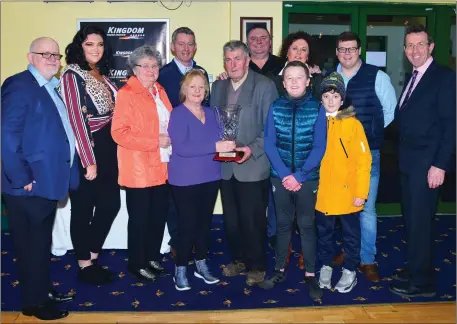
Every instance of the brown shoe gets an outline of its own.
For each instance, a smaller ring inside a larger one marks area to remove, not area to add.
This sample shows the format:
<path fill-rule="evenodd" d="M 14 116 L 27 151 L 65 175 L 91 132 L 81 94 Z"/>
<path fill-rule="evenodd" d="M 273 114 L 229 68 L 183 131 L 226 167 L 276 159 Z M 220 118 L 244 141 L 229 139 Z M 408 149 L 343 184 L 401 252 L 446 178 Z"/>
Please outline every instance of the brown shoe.
<path fill-rule="evenodd" d="M 172 247 L 171 246 L 170 255 L 171 259 L 175 260 L 176 256 L 176 249 Z"/>
<path fill-rule="evenodd" d="M 333 261 L 333 265 L 336 266 L 340 266 L 344 264 L 344 260 L 345 252 L 343 251 L 342 250 L 339 254 L 334 257 Z"/>
<path fill-rule="evenodd" d="M 290 264 L 290 260 L 292 252 L 293 252 L 292 248 L 292 244 L 290 242 L 289 246 L 286 259 L 286 267 Z"/>
<path fill-rule="evenodd" d="M 301 252 L 299 257 L 298 264 L 299 269 L 304 270 L 305 268 L 303 253 L 304 252 Z"/>
<path fill-rule="evenodd" d="M 245 264 L 241 262 L 236 262 L 238 263 L 232 263 L 228 264 L 223 268 L 222 273 L 224 276 L 231 277 L 239 275 L 241 272 L 245 270 Z"/>
<path fill-rule="evenodd" d="M 376 265 L 374 264 L 370 264 L 362 265 L 362 263 L 359 267 L 359 270 L 364 273 L 367 279 L 372 282 L 378 282 L 380 281 L 380 277 L 377 271 Z"/>
<path fill-rule="evenodd" d="M 253 271 L 249 271 L 247 275 L 246 284 L 249 286 L 254 286 L 259 284 L 263 282 L 264 281 L 266 272 L 265 271 L 251 270 Z"/>

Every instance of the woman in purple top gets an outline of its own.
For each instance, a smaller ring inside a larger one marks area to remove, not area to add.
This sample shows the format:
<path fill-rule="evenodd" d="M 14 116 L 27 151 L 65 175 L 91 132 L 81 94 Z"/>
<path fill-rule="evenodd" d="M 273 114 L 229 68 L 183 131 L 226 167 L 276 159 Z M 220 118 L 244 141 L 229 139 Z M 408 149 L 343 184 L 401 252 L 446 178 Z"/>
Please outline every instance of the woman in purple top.
<path fill-rule="evenodd" d="M 188 261 L 191 256 L 193 246 L 195 246 L 196 258 L 196 268 L 194 275 L 209 284 L 214 284 L 220 281 L 210 273 L 206 263 L 211 222 L 221 177 L 221 169 L 220 162 L 213 161 L 214 153 L 219 152 L 231 152 L 235 147 L 235 143 L 231 141 L 221 141 L 219 127 L 215 113 L 211 108 L 202 106 L 203 101 L 209 92 L 209 85 L 203 73 L 199 70 L 191 70 L 183 78 L 180 93 L 180 100 L 182 104 L 173 109 L 169 121 L 168 131 L 172 144 L 172 153 L 168 166 L 168 179 L 178 213 L 178 227 L 179 235 L 175 261 L 176 265 L 174 280 L 176 289 L 180 291 L 191 289 L 186 274 Z"/>

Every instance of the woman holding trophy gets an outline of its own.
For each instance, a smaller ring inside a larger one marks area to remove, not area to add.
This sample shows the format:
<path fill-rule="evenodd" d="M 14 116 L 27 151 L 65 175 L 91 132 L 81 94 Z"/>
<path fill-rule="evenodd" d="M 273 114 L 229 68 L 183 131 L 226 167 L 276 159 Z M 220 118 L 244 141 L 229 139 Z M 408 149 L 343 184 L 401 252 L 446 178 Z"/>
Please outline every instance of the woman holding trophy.
<path fill-rule="evenodd" d="M 220 183 L 221 175 L 221 169 L 220 162 L 214 160 L 214 153 L 219 152 L 232 152 L 235 148 L 235 141 L 220 140 L 221 130 L 214 110 L 201 104 L 209 94 L 209 84 L 202 71 L 194 69 L 188 72 L 183 78 L 180 91 L 180 100 L 182 104 L 174 108 L 171 113 L 168 131 L 173 146 L 173 150 L 168 167 L 168 179 L 178 213 L 179 240 L 176 249 L 175 288 L 180 291 L 191 289 L 187 276 L 187 265 L 192 252 L 192 246 L 195 246 L 196 262 L 195 277 L 203 280 L 208 284 L 215 284 L 220 280 L 212 275 L 206 262 L 212 217 Z"/>

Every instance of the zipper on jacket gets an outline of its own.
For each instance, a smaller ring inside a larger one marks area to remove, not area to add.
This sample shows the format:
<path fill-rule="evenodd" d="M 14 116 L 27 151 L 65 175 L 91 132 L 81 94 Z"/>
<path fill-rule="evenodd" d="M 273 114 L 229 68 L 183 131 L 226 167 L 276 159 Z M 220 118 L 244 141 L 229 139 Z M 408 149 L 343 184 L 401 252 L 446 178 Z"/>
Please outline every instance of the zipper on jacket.
<path fill-rule="evenodd" d="M 296 112 L 296 106 L 297 105 L 293 104 L 292 109 L 292 114 L 293 112 L 292 119 L 292 153 L 292 173 L 295 173 L 295 136 Z"/>
<path fill-rule="evenodd" d="M 348 158 L 348 155 L 344 145 L 341 138 L 339 139 L 342 147 L 347 158 Z"/>

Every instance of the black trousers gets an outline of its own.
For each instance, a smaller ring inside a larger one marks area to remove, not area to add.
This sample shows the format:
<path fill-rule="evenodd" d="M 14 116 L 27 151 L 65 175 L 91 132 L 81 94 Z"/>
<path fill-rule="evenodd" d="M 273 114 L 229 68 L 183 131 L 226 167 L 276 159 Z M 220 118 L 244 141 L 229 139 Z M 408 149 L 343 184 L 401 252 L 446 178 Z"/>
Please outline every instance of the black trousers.
<path fill-rule="evenodd" d="M 267 225 L 266 210 L 268 203 L 270 182 L 268 178 L 264 180 L 253 182 L 240 182 L 233 175 L 230 180 L 222 180 L 221 187 L 221 195 L 224 212 L 224 226 L 229 248 L 233 261 L 243 261 L 249 270 L 257 270 L 262 271 L 266 270 L 265 244 L 267 237 Z"/>
<path fill-rule="evenodd" d="M 12 236 L 19 273 L 19 278 L 22 296 L 22 308 L 38 306 L 48 300 L 48 294 L 51 289 L 50 270 L 50 253 L 52 238 L 52 232 L 55 216 L 57 201 L 47 199 L 35 196 L 15 196 L 3 194 L 3 196 L 8 212 L 8 221 Z"/>
<path fill-rule="evenodd" d="M 106 238 L 109 233 L 111 226 L 119 211 L 121 203 L 120 200 L 120 188 L 118 184 L 117 147 L 110 134 L 111 125 L 110 123 L 93 134 L 93 138 L 95 143 L 94 151 L 97 167 L 97 177 L 91 181 L 87 180 L 84 176 L 86 172 L 78 158 L 80 177 L 80 185 L 76 191 L 70 191 L 71 209 L 71 214 L 70 231 L 72 242 L 77 260 L 90 260 L 90 252 L 96 253 L 100 253 Z"/>
<path fill-rule="evenodd" d="M 126 192 L 126 204 L 129 217 L 128 224 L 128 267 L 132 270 L 136 271 L 147 267 L 148 261 L 160 261 L 160 252 L 168 209 L 169 185 L 167 184 L 144 188 L 125 188 Z"/>
<path fill-rule="evenodd" d="M 335 232 L 335 225 L 337 220 L 339 220 L 342 226 L 342 234 L 344 245 L 345 256 L 344 261 L 344 268 L 354 272 L 360 263 L 361 234 L 360 217 L 360 212 L 336 216 L 326 215 L 316 210 L 316 221 L 318 233 L 318 244 L 317 248 L 319 261 L 324 265 L 332 267 L 332 261 L 334 257 L 334 253 L 333 236 Z"/>
<path fill-rule="evenodd" d="M 220 181 L 214 181 L 195 185 L 185 186 L 171 186 L 172 191 L 178 214 L 178 230 L 179 236 L 177 240 L 177 253 L 176 266 L 186 266 L 192 254 L 192 247 L 195 246 L 196 261 L 206 259 L 210 240 L 210 232 L 213 213 L 220 184 Z"/>
<path fill-rule="evenodd" d="M 431 286 L 435 285 L 435 274 L 433 264 L 433 236 L 434 224 L 433 220 L 436 212 L 438 200 L 438 189 L 430 189 L 428 185 L 427 174 L 429 170 L 425 170 L 407 173 L 401 173 L 402 201 L 402 212 L 404 219 L 407 244 L 407 263 L 406 268 L 410 277 L 410 283 L 418 287 Z"/>
<path fill-rule="evenodd" d="M 275 249 L 276 253 L 276 269 L 284 269 L 286 265 L 287 252 L 291 238 L 295 214 L 297 218 L 297 223 L 300 234 L 300 241 L 307 273 L 315 273 L 316 249 L 316 230 L 315 215 L 316 193 L 318 181 L 308 181 L 304 182 L 301 189 L 296 192 L 292 192 L 284 188 L 282 181 L 278 178 L 271 178 L 271 182 L 273 187 L 274 203 L 276 210 L 277 223 L 276 226 L 276 245 Z"/>
<path fill-rule="evenodd" d="M 169 202 L 169 206 L 167 219 L 166 223 L 167 223 L 168 230 L 170 237 L 170 239 L 168 243 L 170 247 L 175 248 L 177 244 L 177 242 L 179 238 L 178 217 L 178 213 L 176 205 L 174 200 L 173 197 L 172 191 L 170 189 Z"/>

